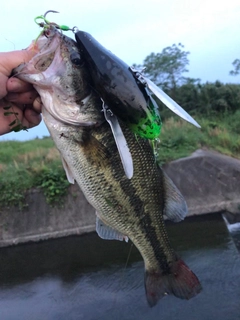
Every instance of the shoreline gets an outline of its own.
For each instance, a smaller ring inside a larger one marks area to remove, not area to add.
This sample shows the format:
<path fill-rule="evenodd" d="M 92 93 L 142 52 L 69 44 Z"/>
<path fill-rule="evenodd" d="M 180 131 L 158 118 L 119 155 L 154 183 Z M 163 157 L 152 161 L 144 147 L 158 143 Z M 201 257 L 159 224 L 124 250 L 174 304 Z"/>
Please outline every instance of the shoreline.
<path fill-rule="evenodd" d="M 173 161 L 163 166 L 164 170 L 169 176 L 182 193 L 187 203 L 189 212 L 187 217 L 212 213 L 227 212 L 240 218 L 240 160 L 229 157 L 216 152 L 201 150 L 197 150 L 191 156 Z M 46 203 L 46 199 L 41 191 L 34 189 L 28 192 L 26 201 L 29 205 L 21 210 L 17 208 L 0 209 L 0 247 L 15 245 L 21 243 L 51 239 L 73 235 L 80 235 L 86 233 L 95 231 L 95 211 L 87 201 L 77 184 L 70 186 L 63 207 L 52 207 Z"/>

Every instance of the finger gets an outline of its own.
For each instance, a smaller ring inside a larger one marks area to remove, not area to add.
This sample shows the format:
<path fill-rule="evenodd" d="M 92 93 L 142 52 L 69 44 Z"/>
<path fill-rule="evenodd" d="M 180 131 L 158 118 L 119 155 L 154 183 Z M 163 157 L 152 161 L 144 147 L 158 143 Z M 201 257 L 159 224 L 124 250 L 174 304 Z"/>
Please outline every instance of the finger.
<path fill-rule="evenodd" d="M 10 110 L 6 112 L 3 108 L 7 105 L 6 104 L 5 102 L 2 103 L 0 99 L 0 117 L 1 121 L 0 130 L 0 135 L 10 132 L 12 127 L 10 125 L 15 119 L 16 121 L 16 115 L 21 121 L 22 117 L 22 111 L 19 107 L 15 105 L 11 105 L 11 109 Z"/>
<path fill-rule="evenodd" d="M 41 113 L 42 111 L 42 105 L 43 107 L 41 99 L 39 96 L 34 100 L 33 104 L 33 108 L 36 112 Z"/>
<path fill-rule="evenodd" d="M 32 85 L 26 82 L 21 80 L 14 77 L 11 77 L 7 82 L 7 90 L 10 92 L 24 92 L 29 91 L 33 89 Z"/>
<path fill-rule="evenodd" d="M 5 111 L 2 107 L 3 105 L 0 99 L 0 114 L 1 122 L 0 131 L 0 135 L 10 132 L 14 127 L 17 124 L 13 124 L 14 121 L 19 120 L 22 126 L 27 128 L 31 128 L 38 125 L 41 121 L 41 115 L 37 112 L 33 110 L 31 105 L 25 106 L 25 107 L 12 104 L 11 108 L 11 112 L 14 113 L 6 116 Z"/>
<path fill-rule="evenodd" d="M 36 50 L 35 52 L 33 48 L 32 50 L 19 50 L 8 52 L 7 54 L 5 53 L 0 53 L 1 66 L 0 71 L 1 72 L 7 76 L 10 76 L 11 73 L 14 68 L 22 63 L 29 61 L 36 53 Z"/>
<path fill-rule="evenodd" d="M 6 97 L 4 98 L 10 102 L 17 103 L 18 105 L 21 104 L 33 104 L 34 101 L 38 95 L 38 94 L 33 88 L 33 90 L 26 92 L 19 93 L 13 92 L 8 93 Z"/>
<path fill-rule="evenodd" d="M 6 84 L 8 79 L 7 76 L 3 75 L 2 76 L 0 72 L 0 99 L 1 99 L 6 96 L 7 92 L 7 89 Z"/>
<path fill-rule="evenodd" d="M 40 114 L 35 111 L 31 108 L 26 108 L 24 112 L 23 125 L 25 125 L 29 128 L 31 128 L 38 125 L 41 122 L 42 118 Z"/>

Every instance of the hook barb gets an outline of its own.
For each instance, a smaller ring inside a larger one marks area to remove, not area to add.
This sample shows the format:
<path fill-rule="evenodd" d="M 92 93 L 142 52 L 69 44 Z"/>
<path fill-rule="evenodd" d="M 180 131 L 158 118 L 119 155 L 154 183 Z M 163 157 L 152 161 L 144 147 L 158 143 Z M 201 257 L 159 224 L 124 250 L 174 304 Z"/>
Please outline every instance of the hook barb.
<path fill-rule="evenodd" d="M 45 18 L 47 17 L 45 16 L 49 13 L 60 13 L 58 11 L 52 10 L 48 10 L 43 16 Z"/>

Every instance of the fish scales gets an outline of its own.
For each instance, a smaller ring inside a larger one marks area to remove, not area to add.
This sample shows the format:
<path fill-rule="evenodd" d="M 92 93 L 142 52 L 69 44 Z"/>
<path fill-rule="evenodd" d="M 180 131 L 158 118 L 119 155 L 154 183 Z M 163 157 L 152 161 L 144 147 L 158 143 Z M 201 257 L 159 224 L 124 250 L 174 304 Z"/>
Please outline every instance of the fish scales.
<path fill-rule="evenodd" d="M 120 123 L 124 135 L 128 144 L 133 160 L 134 173 L 131 179 L 127 178 L 123 169 L 118 151 L 109 125 L 106 121 L 102 109 L 102 101 L 92 84 L 90 75 L 74 41 L 60 33 L 51 23 L 44 31 L 37 41 L 39 53 L 34 56 L 30 62 L 21 65 L 15 70 L 15 74 L 21 79 L 33 84 L 41 97 L 43 104 L 43 118 L 61 155 L 68 179 L 72 182 L 76 180 L 89 202 L 96 210 L 97 217 L 101 220 L 100 225 L 110 229 L 116 239 L 130 238 L 139 250 L 144 260 L 145 266 L 145 287 L 147 300 L 150 306 L 155 306 L 159 299 L 169 293 L 183 299 L 189 299 L 201 292 L 201 286 L 196 276 L 175 253 L 169 242 L 163 218 L 164 215 L 175 222 L 183 219 L 187 212 L 186 203 L 180 193 L 156 162 L 152 148 L 147 140 L 135 136 L 124 123 Z M 119 238 L 117 232 L 125 236 Z"/>
<path fill-rule="evenodd" d="M 165 260 L 170 261 L 175 260 L 175 255 L 170 246 L 165 229 L 161 210 L 164 204 L 164 199 L 159 195 L 163 192 L 162 175 L 153 155 L 152 150 L 147 140 L 141 139 L 136 140 L 135 136 L 122 124 L 123 131 L 126 138 L 133 157 L 134 169 L 134 175 L 132 179 L 127 179 L 121 165 L 120 158 L 115 145 L 109 125 L 106 123 L 100 127 L 92 129 L 80 129 L 71 136 L 69 127 L 65 126 L 65 130 L 61 128 L 54 132 L 54 128 L 47 125 L 53 137 L 58 136 L 63 132 L 68 132 L 60 138 L 55 140 L 56 145 L 67 163 L 72 168 L 73 174 L 86 197 L 97 211 L 100 218 L 106 223 L 132 239 L 144 257 L 146 266 L 160 265 L 164 271 Z M 47 123 L 53 123 L 53 121 L 47 121 Z M 144 252 L 149 253 L 144 256 Z"/>

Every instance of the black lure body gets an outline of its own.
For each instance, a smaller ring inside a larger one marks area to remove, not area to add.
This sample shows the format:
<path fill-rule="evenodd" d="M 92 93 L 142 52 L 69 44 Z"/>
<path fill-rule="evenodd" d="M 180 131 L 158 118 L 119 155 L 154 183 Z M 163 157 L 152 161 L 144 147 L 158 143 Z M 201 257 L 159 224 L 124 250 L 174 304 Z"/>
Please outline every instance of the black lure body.
<path fill-rule="evenodd" d="M 83 31 L 77 31 L 75 35 L 79 50 L 87 64 L 92 78 L 94 88 L 99 94 L 105 103 L 117 117 L 128 124 L 135 133 L 145 138 L 152 139 L 156 138 L 160 134 L 161 122 L 156 103 L 148 92 L 148 90 L 136 77 L 127 64 L 120 59 L 104 47 L 94 38 L 90 34 Z"/>

